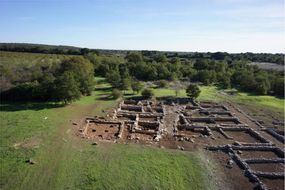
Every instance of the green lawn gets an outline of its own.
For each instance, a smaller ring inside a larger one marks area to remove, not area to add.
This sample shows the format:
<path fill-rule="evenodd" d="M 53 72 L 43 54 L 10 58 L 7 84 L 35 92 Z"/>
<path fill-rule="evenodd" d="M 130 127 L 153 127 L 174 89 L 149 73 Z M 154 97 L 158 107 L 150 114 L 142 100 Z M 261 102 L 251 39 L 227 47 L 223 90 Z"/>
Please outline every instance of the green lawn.
<path fill-rule="evenodd" d="M 97 90 L 91 96 L 82 98 L 78 101 L 64 107 L 56 104 L 31 103 L 20 104 L 2 103 L 0 115 L 1 122 L 0 135 L 1 142 L 0 155 L 1 170 L 0 177 L 0 189 L 22 189 L 109 189 L 185 189 L 189 190 L 193 189 L 213 189 L 214 181 L 209 179 L 203 172 L 205 168 L 205 164 L 202 160 L 200 154 L 196 152 L 184 152 L 176 150 L 169 150 L 154 148 L 132 144 L 125 145 L 109 143 L 96 146 L 92 146 L 90 142 L 74 135 L 75 127 L 71 123 L 75 120 L 94 115 L 103 115 L 102 111 L 111 107 L 117 102 L 108 98 L 110 91 L 109 85 L 97 79 L 98 85 L 96 87 Z M 36 162 L 35 166 L 25 162 L 30 158 Z"/>

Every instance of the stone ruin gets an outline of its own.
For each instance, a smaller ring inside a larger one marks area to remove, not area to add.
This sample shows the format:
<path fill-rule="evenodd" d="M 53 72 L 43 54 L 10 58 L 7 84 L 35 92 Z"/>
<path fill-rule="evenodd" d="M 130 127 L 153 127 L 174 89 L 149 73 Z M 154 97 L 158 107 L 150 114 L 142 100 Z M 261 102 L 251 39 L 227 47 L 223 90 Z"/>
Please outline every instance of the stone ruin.
<path fill-rule="evenodd" d="M 120 142 L 132 141 L 144 143 L 158 144 L 162 138 L 171 141 L 182 141 L 186 143 L 195 143 L 194 139 L 200 138 L 207 150 L 214 151 L 221 151 L 227 154 L 244 172 L 247 177 L 260 189 L 265 190 L 269 189 L 262 181 L 263 178 L 272 179 L 284 179 L 284 175 L 283 171 L 275 171 L 271 172 L 265 171 L 257 171 L 251 167 L 256 163 L 258 167 L 264 164 L 281 164 L 284 168 L 284 151 L 262 135 L 256 130 L 244 123 L 232 112 L 224 105 L 211 102 L 199 102 L 192 101 L 186 98 L 179 98 L 175 99 L 166 99 L 150 101 L 151 100 L 125 100 L 120 102 L 118 106 L 108 118 L 98 117 L 86 118 L 85 125 L 80 128 L 80 133 L 84 138 Z M 284 133 L 271 129 L 267 129 L 259 123 L 260 131 L 265 131 L 284 144 Z M 265 158 L 268 152 L 276 154 L 276 156 L 271 158 Z M 242 155 L 246 155 L 247 152 L 250 158 L 243 158 Z M 255 154 L 257 152 L 261 157 L 257 158 Z M 245 113 L 238 109 L 236 109 L 241 113 Z M 179 149 L 184 150 L 184 148 L 179 147 Z M 254 119 L 248 118 L 252 121 Z"/>
<path fill-rule="evenodd" d="M 228 154 L 232 160 L 233 160 L 239 165 L 242 170 L 244 170 L 245 175 L 249 178 L 250 181 L 256 183 L 257 185 L 256 189 L 266 190 L 270 189 L 261 181 L 260 177 L 271 179 L 283 179 L 284 181 L 284 172 L 281 168 L 279 171 L 272 172 L 262 171 L 257 171 L 251 168 L 252 163 L 253 164 L 266 164 L 264 165 L 273 164 L 281 164 L 284 166 L 285 161 L 284 158 L 284 151 L 281 149 L 277 147 L 265 145 L 259 144 L 261 145 L 244 145 L 239 144 L 235 145 L 228 145 L 208 147 L 206 148 L 209 150 L 219 151 L 219 150 L 224 152 Z M 255 158 L 250 156 L 250 158 L 241 158 L 241 151 L 247 151 L 252 152 L 257 151 L 261 152 L 261 156 L 263 152 L 269 152 L 274 153 L 274 154 L 273 158 Z"/>

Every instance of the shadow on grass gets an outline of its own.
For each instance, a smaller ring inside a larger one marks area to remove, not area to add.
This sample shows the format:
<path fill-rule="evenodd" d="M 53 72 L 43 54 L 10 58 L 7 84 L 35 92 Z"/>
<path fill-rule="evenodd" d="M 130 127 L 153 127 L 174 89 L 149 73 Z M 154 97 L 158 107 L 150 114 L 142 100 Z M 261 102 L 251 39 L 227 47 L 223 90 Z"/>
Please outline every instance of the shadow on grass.
<path fill-rule="evenodd" d="M 8 112 L 28 110 L 32 110 L 36 111 L 44 109 L 49 109 L 63 107 L 65 106 L 65 104 L 59 103 L 50 103 L 32 102 L 7 102 L 2 101 L 0 105 L 0 111 L 8 111 Z"/>
<path fill-rule="evenodd" d="M 137 95 L 133 93 L 129 93 L 127 92 L 122 94 L 124 95 L 122 96 L 132 96 Z"/>
<path fill-rule="evenodd" d="M 98 100 L 105 101 L 116 100 L 112 97 L 114 96 L 109 95 L 109 96 L 104 95 L 106 96 L 102 96 L 98 98 L 96 99 Z"/>
<path fill-rule="evenodd" d="M 97 81 L 96 79 L 96 84 L 106 84 L 107 83 L 106 79 L 98 79 Z"/>
<path fill-rule="evenodd" d="M 96 86 L 95 91 L 111 92 L 112 91 L 112 87 L 97 87 Z"/>

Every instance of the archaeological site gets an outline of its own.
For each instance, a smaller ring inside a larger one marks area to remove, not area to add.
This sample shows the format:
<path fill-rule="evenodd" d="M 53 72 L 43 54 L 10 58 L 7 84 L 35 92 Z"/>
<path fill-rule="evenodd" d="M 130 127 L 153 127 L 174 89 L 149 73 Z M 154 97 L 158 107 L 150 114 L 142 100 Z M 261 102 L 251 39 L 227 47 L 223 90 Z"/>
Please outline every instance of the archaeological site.
<path fill-rule="evenodd" d="M 94 142 L 105 141 L 117 143 L 138 143 L 161 148 L 178 149 L 181 151 L 190 151 L 194 149 L 201 148 L 216 156 L 229 174 L 229 179 L 232 175 L 238 179 L 243 177 L 246 183 L 256 189 L 266 190 L 273 189 L 280 187 L 282 189 L 284 182 L 284 132 L 271 128 L 267 128 L 249 116 L 239 108 L 229 103 L 222 104 L 211 102 L 198 102 L 192 101 L 186 98 L 163 98 L 165 99 L 143 100 L 125 100 L 119 103 L 116 109 L 112 110 L 106 117 L 86 117 L 79 127 L 78 135 Z"/>

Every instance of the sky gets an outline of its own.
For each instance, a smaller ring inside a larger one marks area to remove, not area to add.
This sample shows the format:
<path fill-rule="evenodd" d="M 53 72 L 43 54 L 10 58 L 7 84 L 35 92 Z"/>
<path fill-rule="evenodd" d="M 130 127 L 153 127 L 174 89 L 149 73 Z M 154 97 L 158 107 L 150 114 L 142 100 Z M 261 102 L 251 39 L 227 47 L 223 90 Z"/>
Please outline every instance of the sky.
<path fill-rule="evenodd" d="M 148 50 L 214 52 L 221 51 L 233 53 L 246 52 L 285 53 L 285 15 L 284 0 L 0 0 L 0 42 L 33 43 L 60 45 L 67 45 L 90 48 L 105 49 Z"/>

